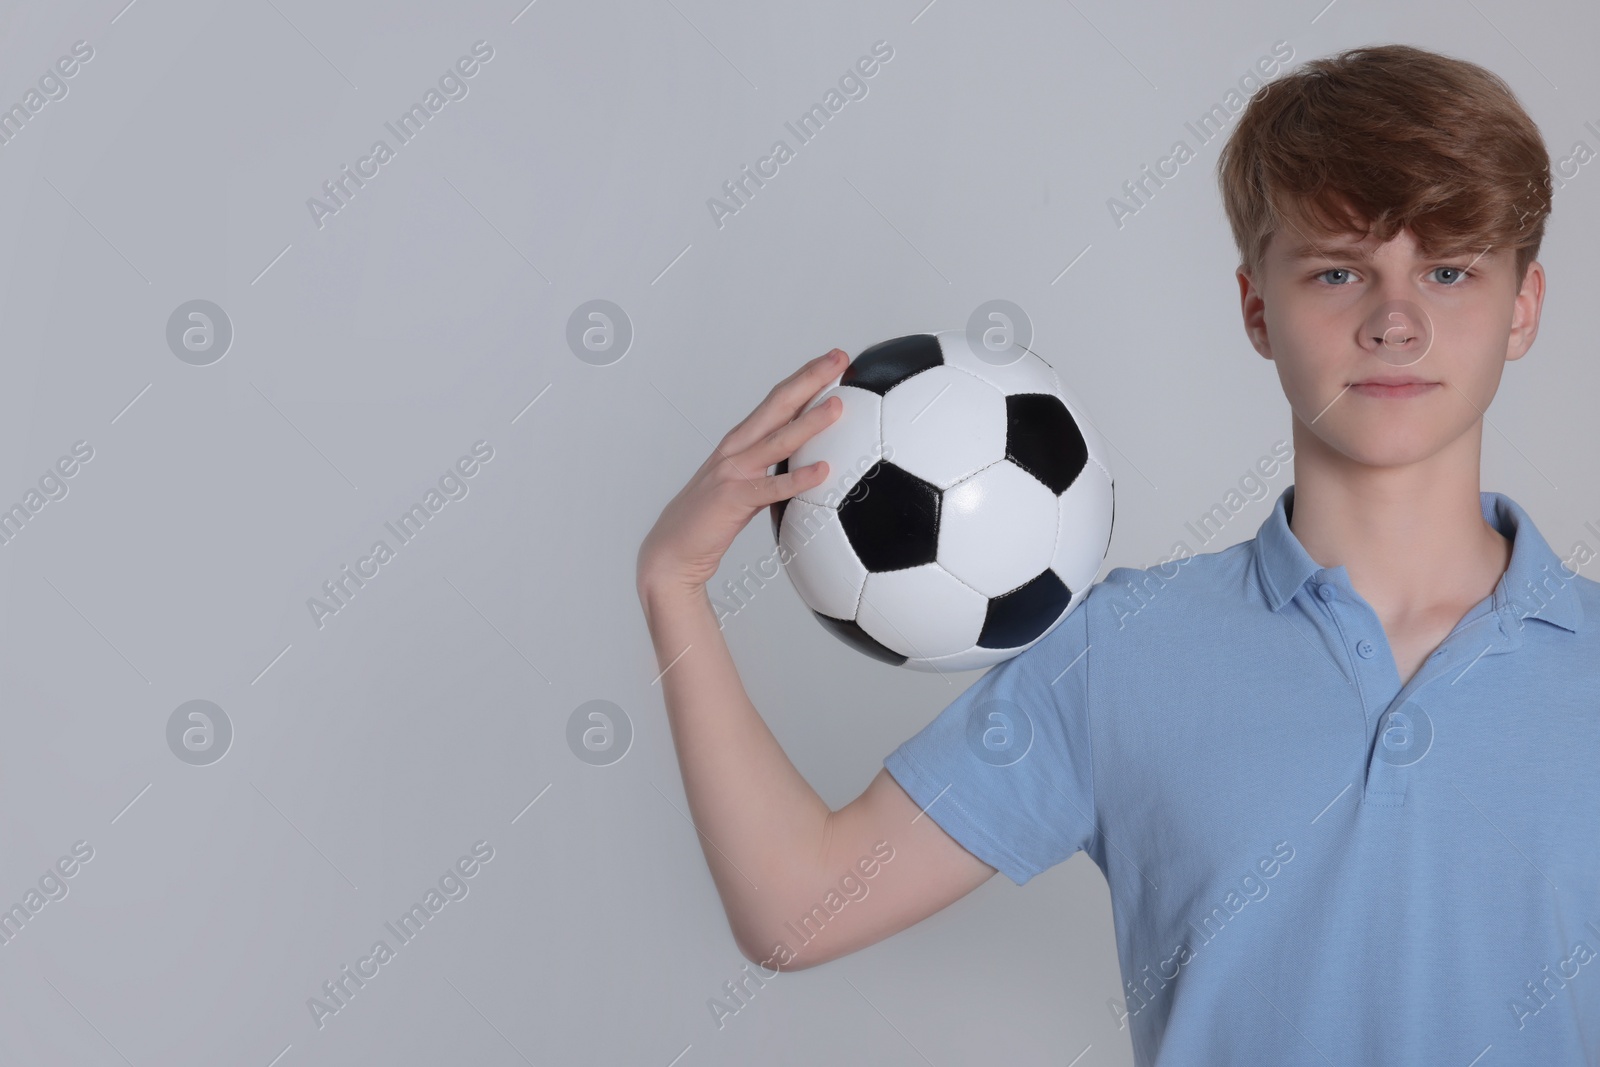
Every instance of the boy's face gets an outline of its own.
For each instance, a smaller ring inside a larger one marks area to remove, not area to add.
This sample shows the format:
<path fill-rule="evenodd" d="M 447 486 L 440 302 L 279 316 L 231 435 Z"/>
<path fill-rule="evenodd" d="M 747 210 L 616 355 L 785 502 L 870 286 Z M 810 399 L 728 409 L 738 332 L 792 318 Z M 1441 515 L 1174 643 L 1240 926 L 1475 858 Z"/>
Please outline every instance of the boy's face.
<path fill-rule="evenodd" d="M 1522 357 L 1535 338 L 1544 287 L 1542 267 L 1534 260 L 1518 285 L 1514 249 L 1475 249 L 1459 255 L 1422 258 L 1411 231 L 1402 231 L 1384 245 L 1355 235 L 1309 239 L 1292 226 L 1273 235 L 1256 278 L 1242 268 L 1238 272 L 1246 331 L 1258 353 L 1275 363 L 1283 390 L 1298 421 L 1329 448 L 1364 466 L 1397 467 L 1427 459 L 1474 427 L 1495 394 L 1505 362 Z M 1414 379 L 1425 384 L 1407 389 L 1384 389 L 1373 382 Z"/>

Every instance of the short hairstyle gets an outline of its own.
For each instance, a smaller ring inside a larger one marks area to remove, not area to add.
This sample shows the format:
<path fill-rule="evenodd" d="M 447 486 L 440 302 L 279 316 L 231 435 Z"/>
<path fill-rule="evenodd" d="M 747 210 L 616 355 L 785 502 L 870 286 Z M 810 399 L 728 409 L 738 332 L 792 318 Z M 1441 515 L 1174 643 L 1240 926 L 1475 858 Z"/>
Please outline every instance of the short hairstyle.
<path fill-rule="evenodd" d="M 1253 96 L 1219 155 L 1216 177 L 1243 268 L 1256 275 L 1273 236 L 1283 225 L 1299 230 L 1310 240 L 1349 233 L 1385 241 L 1409 228 L 1425 256 L 1469 254 L 1489 247 L 1515 249 L 1518 285 L 1540 246 L 1552 200 L 1549 156 L 1538 129 L 1503 79 L 1478 64 L 1405 45 L 1360 47 L 1308 62 L 1268 83 Z"/>

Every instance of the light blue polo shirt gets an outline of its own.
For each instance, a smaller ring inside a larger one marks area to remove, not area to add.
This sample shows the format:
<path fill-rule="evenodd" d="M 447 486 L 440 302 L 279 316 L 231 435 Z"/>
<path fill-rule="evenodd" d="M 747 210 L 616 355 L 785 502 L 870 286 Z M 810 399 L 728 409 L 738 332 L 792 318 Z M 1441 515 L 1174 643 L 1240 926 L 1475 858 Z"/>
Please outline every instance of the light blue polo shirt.
<path fill-rule="evenodd" d="M 1137 1065 L 1559 1065 L 1600 1063 L 1600 584 L 1566 569 L 1520 506 L 1501 493 L 1480 493 L 1484 518 L 1515 543 L 1507 572 L 1403 687 L 1379 620 L 1340 567 L 1319 567 L 1290 530 L 1294 486 L 1287 487 L 1252 540 L 1148 569 L 1115 567 L 1043 641 L 989 671 L 883 763 L 912 799 L 960 844 L 1019 884 L 1085 849 L 1108 879 L 1123 983 L 1122 1003 Z"/>

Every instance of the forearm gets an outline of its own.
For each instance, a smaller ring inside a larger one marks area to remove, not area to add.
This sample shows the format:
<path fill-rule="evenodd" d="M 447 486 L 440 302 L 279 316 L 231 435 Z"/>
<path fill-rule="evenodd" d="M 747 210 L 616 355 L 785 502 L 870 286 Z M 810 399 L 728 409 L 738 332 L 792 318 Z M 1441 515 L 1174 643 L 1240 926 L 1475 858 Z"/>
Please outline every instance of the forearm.
<path fill-rule="evenodd" d="M 698 829 L 702 849 L 736 938 L 742 942 L 764 939 L 771 917 L 785 913 L 786 897 L 811 892 L 811 869 L 823 854 L 831 810 L 796 769 L 748 697 L 703 586 L 641 581 L 638 591 L 656 652 L 660 685 L 692 819 Z"/>

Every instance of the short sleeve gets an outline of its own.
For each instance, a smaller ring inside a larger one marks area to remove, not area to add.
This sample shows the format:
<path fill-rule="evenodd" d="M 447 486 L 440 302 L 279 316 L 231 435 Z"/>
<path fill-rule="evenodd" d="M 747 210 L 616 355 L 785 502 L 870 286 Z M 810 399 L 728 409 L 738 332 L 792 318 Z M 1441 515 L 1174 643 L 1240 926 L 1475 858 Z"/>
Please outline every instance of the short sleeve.
<path fill-rule="evenodd" d="M 1019 885 L 1092 844 L 1096 827 L 1088 692 L 1088 611 L 1085 597 L 1046 637 L 1024 652 L 990 669 L 927 725 L 884 758 L 883 765 L 921 809 L 961 845 Z"/>

